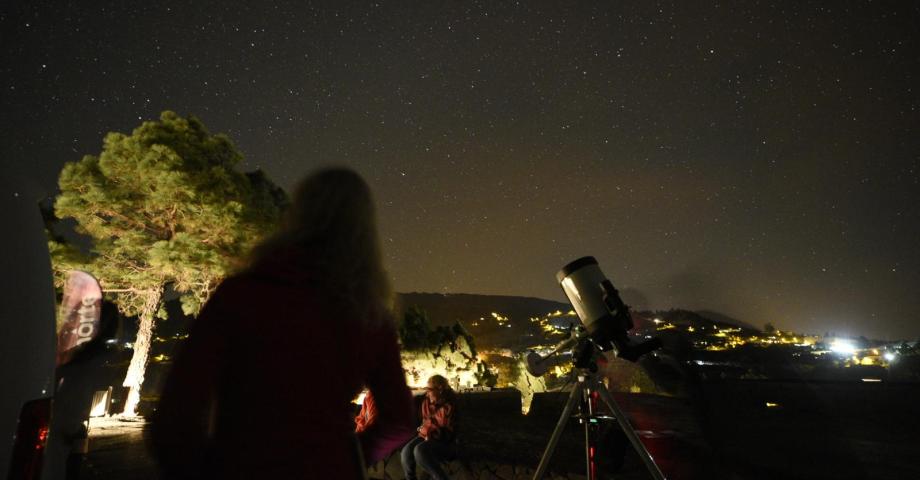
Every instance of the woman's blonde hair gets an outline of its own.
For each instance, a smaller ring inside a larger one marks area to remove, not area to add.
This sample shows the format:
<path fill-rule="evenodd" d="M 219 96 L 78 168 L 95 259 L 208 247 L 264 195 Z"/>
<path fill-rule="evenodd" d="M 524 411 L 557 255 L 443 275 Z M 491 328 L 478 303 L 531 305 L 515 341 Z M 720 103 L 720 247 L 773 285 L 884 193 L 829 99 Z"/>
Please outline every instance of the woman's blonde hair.
<path fill-rule="evenodd" d="M 392 293 L 387 273 L 384 269 L 377 228 L 373 198 L 369 187 L 359 174 L 350 169 L 338 167 L 319 170 L 304 178 L 295 189 L 291 205 L 284 216 L 280 231 L 253 251 L 253 266 L 281 253 L 296 253 L 295 265 L 285 265 L 294 268 L 302 268 L 322 286 L 324 294 L 331 296 L 337 306 L 364 322 L 372 324 L 391 319 Z"/>

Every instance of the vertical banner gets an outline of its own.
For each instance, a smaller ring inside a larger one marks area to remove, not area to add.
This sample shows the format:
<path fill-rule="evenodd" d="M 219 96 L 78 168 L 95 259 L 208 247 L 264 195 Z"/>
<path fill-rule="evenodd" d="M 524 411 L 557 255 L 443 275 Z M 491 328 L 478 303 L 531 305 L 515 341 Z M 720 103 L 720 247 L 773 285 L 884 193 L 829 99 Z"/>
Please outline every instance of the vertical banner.
<path fill-rule="evenodd" d="M 81 271 L 70 271 L 65 286 L 61 305 L 60 316 L 63 321 L 58 334 L 57 357 L 57 366 L 67 363 L 82 344 L 86 343 L 93 339 L 98 333 L 100 326 L 102 295 L 101 289 L 97 280 L 89 274 Z"/>

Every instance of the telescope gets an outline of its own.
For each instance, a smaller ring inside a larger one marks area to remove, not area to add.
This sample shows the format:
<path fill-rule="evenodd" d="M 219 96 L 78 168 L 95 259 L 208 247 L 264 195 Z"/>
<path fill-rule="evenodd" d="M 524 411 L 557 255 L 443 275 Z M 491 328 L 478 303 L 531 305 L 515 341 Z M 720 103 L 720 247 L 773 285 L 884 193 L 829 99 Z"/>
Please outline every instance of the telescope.
<path fill-rule="evenodd" d="M 556 275 L 557 280 L 594 343 L 603 351 L 613 351 L 618 357 L 634 362 L 643 355 L 661 346 L 660 341 L 655 339 L 635 344 L 628 338 L 628 333 L 634 326 L 628 307 L 624 303 L 610 280 L 605 277 L 594 257 L 588 256 L 578 259 L 564 266 Z"/>
<path fill-rule="evenodd" d="M 585 429 L 586 472 L 588 480 L 596 480 L 595 450 L 596 421 L 608 418 L 596 411 L 596 399 L 600 398 L 608 407 L 623 433 L 633 446 L 654 480 L 666 480 L 636 432 L 598 375 L 597 361 L 603 352 L 611 351 L 618 357 L 635 362 L 643 355 L 662 346 L 661 340 L 655 338 L 634 344 L 627 333 L 634 326 L 628 307 L 622 300 L 612 282 L 606 278 L 594 257 L 586 256 L 565 265 L 555 276 L 583 325 L 571 327 L 569 336 L 544 356 L 532 351 L 526 357 L 528 373 L 539 377 L 555 366 L 571 360 L 577 380 L 535 472 L 533 480 L 541 480 L 546 473 L 550 460 L 567 422 L 577 405 L 580 413 L 576 416 Z"/>
<path fill-rule="evenodd" d="M 549 369 L 565 361 L 558 353 L 578 346 L 580 338 L 586 335 L 592 344 L 604 352 L 613 351 L 616 356 L 635 363 L 643 355 L 661 347 L 661 341 L 656 338 L 634 344 L 629 337 L 628 333 L 634 326 L 628 307 L 622 300 L 613 284 L 603 273 L 594 257 L 587 256 L 578 259 L 566 265 L 556 274 L 556 278 L 584 327 L 573 327 L 570 337 L 562 341 L 543 357 L 532 351 L 526 358 L 528 371 L 535 376 L 541 376 Z M 591 352 L 583 348 L 572 353 L 577 367 L 591 360 L 585 357 Z"/>

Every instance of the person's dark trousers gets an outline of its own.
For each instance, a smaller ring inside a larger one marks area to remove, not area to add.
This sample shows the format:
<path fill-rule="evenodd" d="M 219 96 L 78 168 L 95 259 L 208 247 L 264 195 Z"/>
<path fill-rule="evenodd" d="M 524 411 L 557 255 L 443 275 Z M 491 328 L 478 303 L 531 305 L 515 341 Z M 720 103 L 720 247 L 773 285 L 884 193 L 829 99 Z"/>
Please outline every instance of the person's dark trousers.
<path fill-rule="evenodd" d="M 441 465 L 451 459 L 454 455 L 454 447 L 452 443 L 439 440 L 425 440 L 419 436 L 405 444 L 401 452 L 401 461 L 407 480 L 416 480 L 416 465 L 429 473 L 434 480 L 444 480 L 448 478 Z"/>

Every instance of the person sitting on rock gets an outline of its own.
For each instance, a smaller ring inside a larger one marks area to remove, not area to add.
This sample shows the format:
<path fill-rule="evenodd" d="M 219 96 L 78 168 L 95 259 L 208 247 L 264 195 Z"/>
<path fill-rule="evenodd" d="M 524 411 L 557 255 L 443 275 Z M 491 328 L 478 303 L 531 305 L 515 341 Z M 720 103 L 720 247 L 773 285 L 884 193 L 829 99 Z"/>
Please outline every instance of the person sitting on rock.
<path fill-rule="evenodd" d="M 401 451 L 401 461 L 407 480 L 416 480 L 416 465 L 428 472 L 433 480 L 439 480 L 448 478 L 441 465 L 455 456 L 456 412 L 456 394 L 451 388 L 446 378 L 440 375 L 434 375 L 427 381 L 426 395 L 422 402 L 421 409 L 422 422 L 418 430 L 418 436 L 406 444 Z"/>

